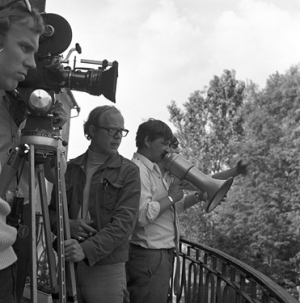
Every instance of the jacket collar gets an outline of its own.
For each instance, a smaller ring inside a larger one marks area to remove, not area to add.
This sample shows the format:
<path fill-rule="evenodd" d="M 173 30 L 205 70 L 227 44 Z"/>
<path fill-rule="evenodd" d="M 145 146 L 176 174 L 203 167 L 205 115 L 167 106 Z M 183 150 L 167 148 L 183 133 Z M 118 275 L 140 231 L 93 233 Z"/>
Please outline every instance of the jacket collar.
<path fill-rule="evenodd" d="M 115 154 L 110 156 L 103 165 L 105 165 L 105 167 L 109 167 L 113 168 L 120 167 L 122 164 L 122 156 L 118 153 Z M 86 165 L 88 154 L 88 150 L 83 154 L 82 154 L 76 158 L 70 160 L 69 163 L 71 163 L 75 165 L 81 166 L 81 167 Z"/>

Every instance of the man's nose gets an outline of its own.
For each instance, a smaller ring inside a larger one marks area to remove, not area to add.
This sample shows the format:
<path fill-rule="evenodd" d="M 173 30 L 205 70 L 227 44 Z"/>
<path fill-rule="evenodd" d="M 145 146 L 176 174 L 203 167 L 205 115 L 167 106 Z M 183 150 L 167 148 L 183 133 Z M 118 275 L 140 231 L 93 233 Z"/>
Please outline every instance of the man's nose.
<path fill-rule="evenodd" d="M 34 54 L 29 54 L 27 58 L 26 57 L 25 66 L 30 69 L 34 69 L 36 68 L 36 64 Z"/>
<path fill-rule="evenodd" d="M 115 138 L 117 139 L 122 138 L 122 134 L 121 131 L 120 131 L 116 132 L 116 133 L 114 137 Z"/>

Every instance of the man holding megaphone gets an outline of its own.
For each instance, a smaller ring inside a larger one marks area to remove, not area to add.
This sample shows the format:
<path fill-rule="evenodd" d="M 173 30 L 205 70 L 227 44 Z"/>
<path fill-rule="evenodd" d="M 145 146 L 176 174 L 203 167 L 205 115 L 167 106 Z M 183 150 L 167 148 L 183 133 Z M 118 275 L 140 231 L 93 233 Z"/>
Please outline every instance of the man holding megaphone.
<path fill-rule="evenodd" d="M 173 254 L 176 243 L 177 228 L 175 224 L 178 220 L 175 208 L 183 209 L 184 205 L 182 183 L 181 181 L 173 183 L 169 185 L 164 179 L 157 163 L 161 162 L 170 151 L 169 145 L 173 137 L 172 132 L 168 125 L 159 120 L 150 119 L 139 126 L 136 136 L 136 141 L 137 151 L 134 155 L 132 161 L 140 168 L 141 188 L 141 194 L 138 218 L 131 237 L 129 253 L 129 259 L 126 264 L 127 276 L 127 284 L 131 303 L 139 303 L 143 302 L 154 303 L 162 303 L 167 302 L 169 283 L 172 271 L 173 258 Z"/>
<path fill-rule="evenodd" d="M 126 264 L 127 276 L 127 284 L 131 303 L 147 302 L 152 303 L 163 303 L 167 302 L 170 278 L 172 273 L 174 251 L 179 242 L 178 214 L 182 212 L 189 207 L 204 199 L 202 195 L 191 194 L 184 196 L 183 191 L 189 180 L 194 190 L 198 187 L 199 183 L 207 183 L 207 180 L 203 181 L 203 174 L 180 156 L 179 161 L 172 152 L 171 143 L 174 138 L 173 134 L 169 126 L 160 120 L 150 119 L 139 126 L 136 136 L 137 151 L 134 155 L 132 161 L 140 168 L 141 188 L 141 194 L 138 218 L 130 242 L 129 259 Z M 223 188 L 223 184 L 213 183 L 210 177 L 204 176 L 208 180 L 210 200 L 214 201 L 214 196 L 211 192 L 220 192 L 219 187 Z M 162 171 L 163 165 L 176 177 L 168 179 Z M 206 192 L 205 186 L 199 192 Z M 230 186 L 222 194 L 222 199 Z M 227 181 L 231 186 L 232 181 Z"/>

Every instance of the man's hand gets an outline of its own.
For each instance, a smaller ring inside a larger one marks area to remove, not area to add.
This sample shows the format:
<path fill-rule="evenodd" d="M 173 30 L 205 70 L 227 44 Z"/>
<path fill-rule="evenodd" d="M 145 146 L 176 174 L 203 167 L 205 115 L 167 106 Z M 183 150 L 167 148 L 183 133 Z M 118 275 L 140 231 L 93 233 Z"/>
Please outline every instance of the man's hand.
<path fill-rule="evenodd" d="M 69 221 L 70 225 L 71 235 L 72 238 L 76 239 L 81 242 L 92 236 L 97 233 L 97 230 L 95 229 L 91 226 L 93 222 L 88 220 L 80 219 L 70 219 Z"/>
<path fill-rule="evenodd" d="M 57 56 L 52 59 L 50 65 L 44 67 L 49 76 L 53 77 L 58 84 L 62 85 L 67 77 L 67 74 L 61 62 L 62 61 L 61 57 Z M 64 110 L 63 103 L 59 101 L 55 100 L 57 101 L 54 104 L 52 109 L 52 113 L 54 117 L 54 119 L 53 123 L 56 128 L 62 128 L 62 126 L 66 123 L 68 119 L 66 111 Z"/>
<path fill-rule="evenodd" d="M 51 62 L 48 66 L 44 66 L 44 68 L 48 74 L 49 77 L 54 78 L 57 83 L 61 85 L 63 85 L 67 78 L 67 72 L 66 72 L 62 63 L 62 58 L 58 56 L 57 56 L 53 58 Z"/>
<path fill-rule="evenodd" d="M 247 173 L 247 168 L 249 164 L 250 163 L 243 163 L 243 160 L 239 160 L 241 161 L 238 161 L 236 168 L 237 170 L 237 174 L 246 175 Z"/>
<path fill-rule="evenodd" d="M 183 198 L 183 188 L 182 186 L 183 182 L 181 181 L 177 181 L 173 183 L 172 183 L 169 188 L 168 192 L 168 196 L 172 197 L 173 201 L 176 202 L 177 202 Z"/>
<path fill-rule="evenodd" d="M 67 122 L 68 118 L 68 116 L 66 111 L 64 108 L 63 103 L 57 100 L 56 101 L 52 108 L 52 113 L 54 117 L 53 121 L 53 125 L 57 128 L 62 128 L 63 125 Z"/>
<path fill-rule="evenodd" d="M 208 194 L 207 192 L 197 191 L 195 194 L 195 195 L 198 199 L 199 202 L 208 202 Z"/>
<path fill-rule="evenodd" d="M 182 186 L 184 190 L 197 191 L 199 190 L 199 188 L 193 185 L 193 184 L 186 180 L 182 180 Z"/>
<path fill-rule="evenodd" d="M 64 241 L 65 251 L 65 260 L 69 262 L 79 262 L 86 258 L 86 256 L 82 248 L 78 242 L 77 240 L 71 239 L 70 240 L 66 240 Z"/>

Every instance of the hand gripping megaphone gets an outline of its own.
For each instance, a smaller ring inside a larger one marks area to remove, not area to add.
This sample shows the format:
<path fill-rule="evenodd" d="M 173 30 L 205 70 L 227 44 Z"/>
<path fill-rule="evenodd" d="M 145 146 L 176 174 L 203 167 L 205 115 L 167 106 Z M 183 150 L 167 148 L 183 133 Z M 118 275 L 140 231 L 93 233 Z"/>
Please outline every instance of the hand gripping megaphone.
<path fill-rule="evenodd" d="M 172 173 L 176 176 L 181 179 L 187 180 L 202 191 L 206 192 L 208 196 L 208 200 L 206 203 L 204 208 L 207 213 L 212 211 L 222 200 L 228 191 L 231 186 L 233 181 L 232 177 L 225 180 L 220 180 L 214 179 L 204 174 L 196 168 L 188 161 L 178 154 L 172 153 L 174 154 L 168 153 L 164 158 L 166 168 Z"/>

